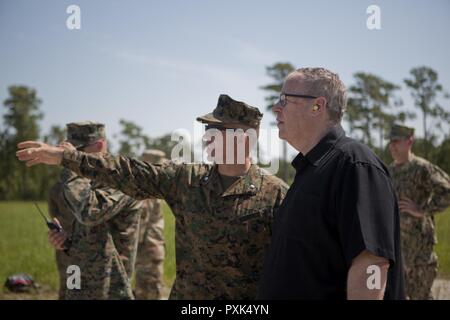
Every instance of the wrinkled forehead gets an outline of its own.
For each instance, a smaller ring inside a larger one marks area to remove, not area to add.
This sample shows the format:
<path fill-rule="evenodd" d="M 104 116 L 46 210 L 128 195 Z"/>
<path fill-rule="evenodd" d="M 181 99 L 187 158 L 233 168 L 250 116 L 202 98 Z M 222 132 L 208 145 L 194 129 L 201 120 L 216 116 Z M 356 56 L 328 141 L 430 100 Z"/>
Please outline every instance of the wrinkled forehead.
<path fill-rule="evenodd" d="M 222 137 L 233 136 L 237 137 L 240 136 L 255 136 L 257 137 L 259 133 L 259 129 L 254 128 L 250 127 L 246 127 L 241 125 L 234 126 L 236 125 L 227 125 L 224 130 L 220 130 L 213 128 L 206 130 L 205 131 L 203 136 L 204 138 L 208 138 L 214 136 L 221 135 Z"/>
<path fill-rule="evenodd" d="M 284 93 L 303 93 L 306 89 L 306 83 L 302 74 L 298 72 L 294 72 L 294 73 L 289 74 L 286 78 L 283 84 L 282 91 Z"/>

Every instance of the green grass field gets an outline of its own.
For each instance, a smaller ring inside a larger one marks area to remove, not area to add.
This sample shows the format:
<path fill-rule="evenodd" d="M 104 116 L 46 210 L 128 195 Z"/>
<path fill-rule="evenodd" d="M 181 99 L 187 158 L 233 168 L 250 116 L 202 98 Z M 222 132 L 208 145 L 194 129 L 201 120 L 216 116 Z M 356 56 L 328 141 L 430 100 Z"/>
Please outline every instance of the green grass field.
<path fill-rule="evenodd" d="M 28 298 L 56 298 L 56 289 L 58 285 L 57 273 L 54 260 L 53 251 L 47 241 L 47 228 L 32 202 L 0 202 L 0 281 L 4 282 L 9 275 L 22 272 L 32 275 L 38 283 L 42 285 L 39 295 L 32 295 L 16 296 L 8 293 L 3 287 L 0 291 L 0 299 Z M 439 257 L 440 267 L 440 277 L 450 278 L 450 209 L 445 213 L 441 214 L 436 217 L 437 230 L 439 242 L 436 248 Z M 166 284 L 170 287 L 175 277 L 174 226 L 174 218 L 169 208 L 164 204 L 164 214 L 166 226 L 165 230 L 166 242 L 165 277 Z M 46 209 L 46 203 L 41 201 L 39 205 L 42 209 Z"/>
<path fill-rule="evenodd" d="M 58 286 L 58 279 L 54 256 L 54 252 L 47 240 L 47 227 L 42 218 L 37 211 L 32 202 L 0 202 L 0 279 L 2 286 L 7 277 L 13 274 L 22 272 L 30 274 L 42 287 L 39 295 L 23 295 L 27 298 L 56 298 L 56 290 Z M 166 253 L 164 278 L 168 287 L 172 286 L 175 276 L 174 229 L 174 218 L 168 206 L 165 203 L 163 207 L 164 212 L 165 224 Z M 0 299 L 9 299 L 14 298 L 14 295 L 9 294 L 3 286 L 0 290 Z M 44 202 L 39 202 L 40 209 L 47 211 L 47 204 Z"/>
<path fill-rule="evenodd" d="M 450 208 L 447 211 L 436 216 L 436 226 L 438 239 L 438 243 L 436 246 L 436 250 L 439 260 L 439 276 L 442 278 L 450 279 Z"/>

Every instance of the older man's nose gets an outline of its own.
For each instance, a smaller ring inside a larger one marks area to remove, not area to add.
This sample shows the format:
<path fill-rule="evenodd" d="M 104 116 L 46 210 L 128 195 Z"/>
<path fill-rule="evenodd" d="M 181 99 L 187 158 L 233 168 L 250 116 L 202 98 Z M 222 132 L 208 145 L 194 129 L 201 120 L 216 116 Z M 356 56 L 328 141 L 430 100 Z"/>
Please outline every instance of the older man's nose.
<path fill-rule="evenodd" d="M 275 113 L 281 112 L 282 111 L 282 107 L 280 103 L 279 102 L 275 103 L 272 107 L 272 111 Z"/>

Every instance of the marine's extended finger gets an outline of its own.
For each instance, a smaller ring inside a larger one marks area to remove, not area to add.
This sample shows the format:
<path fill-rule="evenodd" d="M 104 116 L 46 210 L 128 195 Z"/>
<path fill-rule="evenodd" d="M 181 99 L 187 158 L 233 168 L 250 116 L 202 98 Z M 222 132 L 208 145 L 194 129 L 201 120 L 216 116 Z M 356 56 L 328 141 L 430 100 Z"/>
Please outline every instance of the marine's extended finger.
<path fill-rule="evenodd" d="M 17 158 L 21 161 L 26 161 L 32 159 L 34 159 L 37 155 L 39 151 L 39 149 L 37 148 L 27 148 L 29 149 L 24 149 L 16 152 L 16 154 Z"/>
<path fill-rule="evenodd" d="M 35 148 L 36 148 L 40 147 L 42 143 L 37 141 L 32 141 L 28 140 L 30 141 L 25 141 L 18 143 L 17 148 L 18 146 L 18 149 Z"/>
<path fill-rule="evenodd" d="M 29 167 L 42 163 L 41 159 L 40 158 L 36 158 L 32 160 L 26 162 L 26 166 Z"/>

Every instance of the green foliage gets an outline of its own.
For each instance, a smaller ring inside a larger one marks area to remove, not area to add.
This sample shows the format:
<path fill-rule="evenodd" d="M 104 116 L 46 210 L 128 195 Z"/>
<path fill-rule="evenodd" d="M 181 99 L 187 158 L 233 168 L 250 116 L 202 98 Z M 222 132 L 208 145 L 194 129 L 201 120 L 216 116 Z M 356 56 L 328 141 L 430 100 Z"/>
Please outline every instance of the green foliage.
<path fill-rule="evenodd" d="M 0 183 L 0 199 L 10 199 L 14 198 L 31 199 L 43 198 L 46 194 L 46 190 L 45 186 L 49 183 L 49 178 L 44 174 L 50 171 L 44 168 L 26 168 L 24 164 L 17 161 L 15 155 L 17 143 L 21 141 L 30 140 L 35 140 L 39 138 L 39 121 L 43 116 L 39 109 L 41 102 L 35 90 L 24 86 L 12 86 L 8 88 L 9 96 L 4 102 L 5 112 L 3 117 L 4 127 L 1 140 L 2 147 L 0 152 L 0 156 L 2 163 L 0 166 L 0 175 L 2 179 Z"/>
<path fill-rule="evenodd" d="M 157 138 L 151 139 L 149 146 L 150 149 L 155 149 L 163 151 L 166 155 L 167 158 L 170 158 L 173 147 L 177 144 L 177 141 L 172 141 L 171 138 L 172 138 L 170 134 L 167 134 Z M 193 155 L 192 154 L 191 159 L 193 159 Z"/>
<path fill-rule="evenodd" d="M 450 175 L 450 137 L 449 135 L 440 145 L 440 146 L 433 150 L 433 161 L 431 162 L 438 164 L 438 166 L 448 174 Z"/>
<path fill-rule="evenodd" d="M 442 130 L 442 123 L 448 123 L 450 120 L 450 113 L 445 110 L 441 105 L 436 102 L 438 96 L 443 93 L 443 87 L 438 81 L 438 73 L 430 67 L 422 66 L 414 68 L 410 71 L 411 78 L 404 79 L 404 82 L 411 92 L 416 107 L 421 110 L 423 123 L 424 140 L 431 142 L 434 128 Z M 427 148 L 423 151 L 426 157 L 431 150 Z M 430 120 L 435 120 L 431 127 L 428 122 Z M 445 93 L 441 96 L 447 98 L 449 94 Z"/>
<path fill-rule="evenodd" d="M 289 185 L 291 185 L 295 177 L 296 171 L 294 167 L 292 166 L 290 161 L 286 161 L 281 158 L 279 160 L 278 158 L 279 164 L 279 168 L 282 170 L 278 170 L 278 171 L 275 175 L 279 178 L 283 180 Z M 283 170 L 284 167 L 286 171 Z"/>
<path fill-rule="evenodd" d="M 287 62 L 278 62 L 266 68 L 266 73 L 270 78 L 274 80 L 274 82 L 261 87 L 259 88 L 269 93 L 265 98 L 266 103 L 267 101 L 267 110 L 271 110 L 272 107 L 276 102 L 279 98 L 284 80 L 289 74 L 295 70 L 294 66 Z"/>
<path fill-rule="evenodd" d="M 122 128 L 120 135 L 121 139 L 119 141 L 119 149 L 118 153 L 122 155 L 126 155 L 135 158 L 140 156 L 145 149 L 148 149 L 150 142 L 150 138 L 144 134 L 142 128 L 133 122 L 122 119 L 119 122 Z"/>
<path fill-rule="evenodd" d="M 345 117 L 349 124 L 350 130 L 354 137 L 357 130 L 362 133 L 361 141 L 374 148 L 374 131 L 378 133 L 379 149 L 383 148 L 385 136 L 392 124 L 396 121 L 402 122 L 407 118 L 411 118 L 415 116 L 411 113 L 401 112 L 397 114 L 390 112 L 394 107 L 398 107 L 402 105 L 401 100 L 396 97 L 395 93 L 400 87 L 370 73 L 359 72 L 354 74 L 355 84 L 349 87 L 349 93 L 347 111 Z"/>
<path fill-rule="evenodd" d="M 65 127 L 64 128 L 59 126 L 60 125 L 55 125 L 51 126 L 50 131 L 48 134 L 44 136 L 44 142 L 49 143 L 47 144 L 55 145 L 61 143 L 61 142 L 66 140 L 67 131 Z"/>
<path fill-rule="evenodd" d="M 122 129 L 120 135 L 119 145 L 119 149 L 118 154 L 125 155 L 136 158 L 139 158 L 146 149 L 157 149 L 162 151 L 166 153 L 166 157 L 170 157 L 171 152 L 176 143 L 175 141 L 171 141 L 171 135 L 167 134 L 157 138 L 151 138 L 145 134 L 140 126 L 131 121 L 121 119 L 120 122 Z"/>
<path fill-rule="evenodd" d="M 23 86 L 10 86 L 8 90 L 10 95 L 4 102 L 4 106 L 6 107 L 6 111 L 4 115 L 4 120 L 7 131 L 14 131 L 15 142 L 25 141 L 31 139 L 37 139 L 39 136 L 39 128 L 38 121 L 42 119 L 43 115 L 39 110 L 39 105 L 41 104 L 41 100 L 37 96 L 36 90 Z"/>

